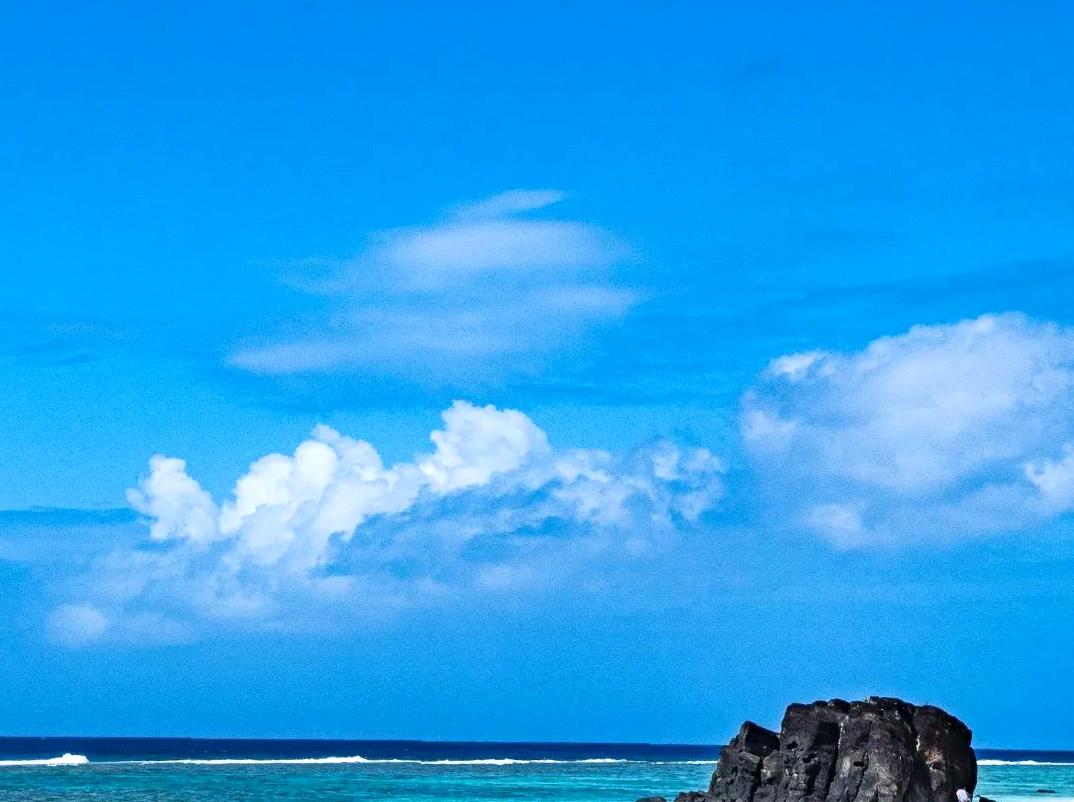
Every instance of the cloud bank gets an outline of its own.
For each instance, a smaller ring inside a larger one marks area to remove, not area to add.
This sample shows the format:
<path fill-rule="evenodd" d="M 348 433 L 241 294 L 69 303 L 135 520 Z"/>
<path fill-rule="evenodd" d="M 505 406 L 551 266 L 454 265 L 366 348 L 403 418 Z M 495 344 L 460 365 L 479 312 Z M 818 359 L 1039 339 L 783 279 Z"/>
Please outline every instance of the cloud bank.
<path fill-rule="evenodd" d="M 522 412 L 458 401 L 442 413 L 443 426 L 430 434 L 431 450 L 389 466 L 372 445 L 321 425 L 290 454 L 268 454 L 251 465 L 226 498 L 215 498 L 190 475 L 183 460 L 158 454 L 127 499 L 146 524 L 144 541 L 100 557 L 61 597 L 48 622 L 53 639 L 71 647 L 104 640 L 182 639 L 211 629 L 337 626 L 385 617 L 383 613 L 485 594 L 524 594 L 559 587 L 597 586 L 612 571 L 675 552 L 682 536 L 695 529 L 712 530 L 711 512 L 723 494 L 724 465 L 708 450 L 659 441 L 626 453 L 553 447 L 543 430 Z M 751 469 L 734 525 L 742 529 L 776 526 L 812 533 L 840 549 L 936 543 L 1029 530 L 1074 510 L 1074 330 L 1011 313 L 912 329 L 846 354 L 815 350 L 778 356 L 743 398 L 739 426 Z M 522 197 L 499 202 L 522 206 L 542 200 Z"/>
<path fill-rule="evenodd" d="M 741 424 L 746 447 L 775 504 L 796 523 L 841 546 L 953 539 L 1021 529 L 1074 509 L 1074 330 L 1012 314 L 984 316 L 950 325 L 918 326 L 901 335 L 878 339 L 858 353 L 841 354 L 819 351 L 788 355 L 772 360 L 761 383 L 744 397 Z"/>
<path fill-rule="evenodd" d="M 605 230 L 579 221 L 529 217 L 565 199 L 564 193 L 551 190 L 514 190 L 459 208 L 435 224 L 394 229 L 376 234 L 362 253 L 347 265 L 335 279 L 316 287 L 336 304 L 331 316 L 312 327 L 317 334 L 274 335 L 266 342 L 251 342 L 235 350 L 228 359 L 233 366 L 257 375 L 373 372 L 433 383 L 456 380 L 462 367 L 472 376 L 476 371 L 507 373 L 525 368 L 563 342 L 584 335 L 594 327 L 622 317 L 637 300 L 635 292 L 614 282 L 612 268 L 629 257 L 629 251 Z"/>
<path fill-rule="evenodd" d="M 138 549 L 114 552 L 96 564 L 85 594 L 55 611 L 51 624 L 56 640 L 75 646 L 102 636 L 142 638 L 147 631 L 190 634 L 206 623 L 282 628 L 358 616 L 462 592 L 512 592 L 529 586 L 570 580 L 577 568 L 589 571 L 610 557 L 642 557 L 663 538 L 676 536 L 714 506 L 722 492 L 723 465 L 710 451 L 660 441 L 623 456 L 592 449 L 561 450 L 551 447 L 544 432 L 523 413 L 457 402 L 442 414 L 443 427 L 430 435 L 434 449 L 407 462 L 386 466 L 373 446 L 320 425 L 291 455 L 271 454 L 257 460 L 235 484 L 231 497 L 217 501 L 188 474 L 183 460 L 155 455 L 148 474 L 127 494 L 131 504 L 148 522 L 148 541 Z"/>

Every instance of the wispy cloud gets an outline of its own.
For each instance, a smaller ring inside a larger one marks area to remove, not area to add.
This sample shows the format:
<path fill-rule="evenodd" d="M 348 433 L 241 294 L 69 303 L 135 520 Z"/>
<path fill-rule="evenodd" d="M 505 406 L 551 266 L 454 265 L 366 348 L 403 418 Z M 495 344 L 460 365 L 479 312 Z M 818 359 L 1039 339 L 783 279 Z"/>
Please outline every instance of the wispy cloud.
<path fill-rule="evenodd" d="M 1023 528 L 1074 507 L 1074 462 L 1069 455 L 1074 436 L 1074 331 L 1014 314 L 988 315 L 951 325 L 919 326 L 902 335 L 878 339 L 856 354 L 816 352 L 784 356 L 772 361 L 763 383 L 745 395 L 741 429 L 752 458 L 772 492 L 774 501 L 803 526 L 842 546 L 958 538 Z"/>
<path fill-rule="evenodd" d="M 506 191 L 479 201 L 458 206 L 454 209 L 453 216 L 459 219 L 496 219 L 524 212 L 538 210 L 567 199 L 567 193 L 557 190 L 531 190 L 517 189 Z"/>
<path fill-rule="evenodd" d="M 48 626 L 50 636 L 54 641 L 67 646 L 75 647 L 98 641 L 108 629 L 108 621 L 98 609 L 90 605 L 80 604 L 65 604 L 55 609 L 49 617 Z"/>
<path fill-rule="evenodd" d="M 394 229 L 374 235 L 366 249 L 332 279 L 315 287 L 332 299 L 336 310 L 316 327 L 317 334 L 271 335 L 266 342 L 250 342 L 232 352 L 229 362 L 239 369 L 262 375 L 343 372 L 385 373 L 431 383 L 460 378 L 460 371 L 477 366 L 484 372 L 510 373 L 569 339 L 582 336 L 597 325 L 622 317 L 638 299 L 635 292 L 614 282 L 612 267 L 629 257 L 629 250 L 611 234 L 596 226 L 572 220 L 528 217 L 564 199 L 564 193 L 551 190 L 514 190 L 455 209 L 444 219 L 431 225 Z"/>
<path fill-rule="evenodd" d="M 322 622 L 352 619 L 397 606 L 420 604 L 459 592 L 512 592 L 528 585 L 566 581 L 576 572 L 600 572 L 601 555 L 644 555 L 664 539 L 694 525 L 722 495 L 722 463 L 707 450 L 661 441 L 626 455 L 583 449 L 559 450 L 550 445 L 544 432 L 523 413 L 457 402 L 443 413 L 443 427 L 430 435 L 435 449 L 408 462 L 387 466 L 372 445 L 321 426 L 290 455 L 271 454 L 258 460 L 236 483 L 231 498 L 217 502 L 188 474 L 182 460 L 157 456 L 129 500 L 150 526 L 143 546 L 115 552 L 97 561 L 50 621 L 58 640 L 75 646 L 99 636 L 133 640 L 146 630 L 146 616 L 185 638 L 201 625 L 286 627 L 312 616 Z"/>
<path fill-rule="evenodd" d="M 69 317 L 54 315 L 22 315 L 0 317 L 0 358 L 43 362 L 55 365 L 76 365 L 97 361 L 103 352 L 114 351 L 131 340 L 130 326 L 122 326 L 87 317 Z"/>

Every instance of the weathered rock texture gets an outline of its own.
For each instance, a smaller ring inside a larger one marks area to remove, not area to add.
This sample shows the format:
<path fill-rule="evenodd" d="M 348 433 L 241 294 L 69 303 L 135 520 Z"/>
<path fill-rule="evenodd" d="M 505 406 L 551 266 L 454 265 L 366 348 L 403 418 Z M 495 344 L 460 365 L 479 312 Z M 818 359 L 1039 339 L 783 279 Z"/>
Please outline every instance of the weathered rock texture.
<path fill-rule="evenodd" d="M 971 747 L 971 731 L 960 721 L 936 707 L 912 705 L 897 699 L 873 697 L 865 701 L 849 702 L 840 700 L 789 705 L 778 734 L 747 721 L 729 744 L 723 749 L 704 802 L 954 802 L 957 789 L 964 788 L 972 795 L 977 779 L 976 757 Z"/>

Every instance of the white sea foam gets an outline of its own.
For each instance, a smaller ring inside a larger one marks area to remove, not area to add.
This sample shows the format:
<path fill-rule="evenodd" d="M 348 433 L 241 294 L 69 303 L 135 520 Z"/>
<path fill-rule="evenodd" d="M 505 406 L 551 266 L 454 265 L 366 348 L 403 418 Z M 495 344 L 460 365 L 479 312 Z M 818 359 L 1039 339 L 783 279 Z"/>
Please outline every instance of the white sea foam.
<path fill-rule="evenodd" d="M 99 763 L 152 765 L 157 764 L 214 765 L 307 765 L 358 764 L 401 764 L 459 766 L 493 766 L 526 765 L 642 763 L 660 765 L 711 765 L 714 760 L 643 760 L 616 758 L 590 758 L 566 760 L 545 758 L 524 759 L 520 758 L 437 759 L 429 760 L 406 758 L 368 758 L 358 755 L 309 758 L 207 758 L 111 761 L 99 761 Z M 65 753 L 57 757 L 41 759 L 9 760 L 0 760 L 0 767 L 20 767 L 49 766 L 57 767 L 89 765 L 90 761 L 85 755 Z M 1023 760 L 978 759 L 978 766 L 1023 766 L 1027 767 L 1074 766 L 1074 762 Z"/>
<path fill-rule="evenodd" d="M 538 764 L 614 764 L 627 763 L 712 765 L 714 760 L 661 761 L 637 760 L 618 758 L 591 758 L 567 760 L 536 758 L 532 759 L 510 758 L 447 759 L 424 760 L 409 758 L 368 758 L 356 755 L 312 758 L 200 758 L 112 761 L 99 761 L 98 764 L 177 765 L 225 766 L 260 765 L 321 765 L 344 764 L 407 764 L 441 766 L 500 766 Z"/>
<path fill-rule="evenodd" d="M 181 759 L 106 761 L 110 764 L 165 765 L 288 765 L 341 764 L 366 763 L 371 762 L 360 756 L 332 756 L 319 758 L 284 758 L 262 759 L 247 758 Z"/>
<path fill-rule="evenodd" d="M 204 758 L 125 761 L 114 761 L 114 763 L 129 763 L 145 765 L 157 764 L 208 765 L 307 765 L 330 764 L 409 764 L 432 765 L 493 765 L 540 764 L 613 763 L 632 762 L 623 759 L 609 758 L 594 758 L 574 760 L 500 758 L 421 760 L 417 759 L 395 758 L 372 759 L 356 756 L 309 758 L 268 758 L 264 759 L 246 758 Z"/>
<path fill-rule="evenodd" d="M 68 753 L 64 753 L 62 756 L 44 759 L 12 760 L 0 760 L 0 767 L 21 767 L 44 766 L 77 766 L 86 765 L 90 762 L 86 756 Z"/>
<path fill-rule="evenodd" d="M 512 758 L 440 759 L 425 760 L 410 758 L 367 758 L 359 755 L 306 758 L 186 758 L 142 760 L 96 761 L 94 765 L 189 765 L 212 766 L 381 764 L 406 764 L 440 766 L 487 766 L 579 764 L 609 764 L 640 763 L 658 765 L 712 765 L 714 760 L 643 760 L 605 757 L 599 758 L 567 759 L 534 758 L 530 759 Z M 47 759 L 0 760 L 0 767 L 67 766 L 81 766 L 90 764 L 90 760 L 84 755 L 66 753 L 61 756 Z"/>

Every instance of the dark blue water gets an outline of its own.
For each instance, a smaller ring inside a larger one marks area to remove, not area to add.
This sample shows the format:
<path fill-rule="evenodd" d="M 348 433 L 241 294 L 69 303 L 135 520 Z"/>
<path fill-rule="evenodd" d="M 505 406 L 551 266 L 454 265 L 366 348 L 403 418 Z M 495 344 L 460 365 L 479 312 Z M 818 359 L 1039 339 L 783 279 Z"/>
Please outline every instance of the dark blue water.
<path fill-rule="evenodd" d="M 983 749 L 976 749 L 977 761 L 988 761 L 995 760 L 1013 763 L 1030 761 L 1035 762 L 1062 763 L 1074 764 L 1074 751 L 1046 750 Z"/>
<path fill-rule="evenodd" d="M 458 742 L 383 740 L 303 740 L 239 739 L 29 737 L 0 737 L 0 760 L 46 759 L 66 753 L 84 755 L 92 762 L 131 760 L 144 761 L 160 760 L 245 758 L 263 760 L 361 756 L 367 759 L 456 760 L 504 759 L 525 760 L 549 759 L 567 761 L 606 758 L 631 761 L 715 761 L 720 750 L 718 746 L 578 743 Z"/>
<path fill-rule="evenodd" d="M 679 791 L 706 787 L 719 750 L 715 745 L 679 745 L 319 740 L 227 740 L 58 737 L 54 738 L 0 738 L 0 802 L 232 802 L 320 800 L 351 800 L 515 802 L 519 800 L 547 800 L 551 802 L 630 802 L 653 793 L 671 797 Z M 980 750 L 979 793 L 1004 802 L 1074 800 L 1074 752 Z M 1041 788 L 1056 792 L 1045 796 L 1037 793 Z"/>

